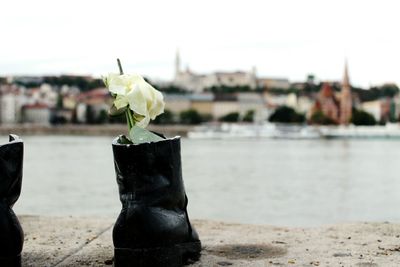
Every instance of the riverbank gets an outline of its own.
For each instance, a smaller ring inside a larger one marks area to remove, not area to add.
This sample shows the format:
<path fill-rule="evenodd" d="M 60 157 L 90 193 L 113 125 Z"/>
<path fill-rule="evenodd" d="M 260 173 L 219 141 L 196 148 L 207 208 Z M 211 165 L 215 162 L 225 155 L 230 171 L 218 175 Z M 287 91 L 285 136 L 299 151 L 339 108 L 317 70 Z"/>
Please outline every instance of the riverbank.
<path fill-rule="evenodd" d="M 364 223 L 342 224 L 311 228 L 290 228 L 270 226 L 234 224 L 195 219 L 194 224 L 199 232 L 203 245 L 203 253 L 200 261 L 191 265 L 192 267 L 231 266 L 243 267 L 248 266 L 256 267 L 273 266 L 353 266 L 362 267 L 383 266 L 387 267 L 400 265 L 400 224 L 384 223 Z M 20 220 L 25 232 L 25 240 L 23 256 L 23 266 L 112 266 L 113 249 L 111 236 L 114 219 L 93 217 L 87 218 L 28 216 L 21 216 Z"/>
<path fill-rule="evenodd" d="M 128 127 L 124 124 L 91 125 L 75 125 L 71 124 L 65 125 L 55 126 L 24 124 L 18 124 L 14 125 L 0 125 L 0 135 L 6 135 L 10 133 L 14 133 L 22 136 L 27 135 L 78 135 L 101 136 L 116 136 L 120 134 L 126 133 Z M 165 134 L 167 136 L 187 136 L 187 133 L 192 130 L 193 126 L 187 125 L 168 125 L 162 126 L 154 125 L 150 125 L 148 129 Z"/>

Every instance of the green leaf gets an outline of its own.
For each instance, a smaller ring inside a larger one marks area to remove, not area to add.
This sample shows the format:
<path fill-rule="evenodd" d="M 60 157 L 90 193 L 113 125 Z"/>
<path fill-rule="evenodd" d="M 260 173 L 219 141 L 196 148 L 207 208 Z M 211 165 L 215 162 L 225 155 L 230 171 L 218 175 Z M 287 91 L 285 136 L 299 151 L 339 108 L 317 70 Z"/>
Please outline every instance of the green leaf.
<path fill-rule="evenodd" d="M 125 112 L 126 111 L 126 107 L 119 109 L 116 108 L 115 105 L 112 105 L 112 106 L 109 111 L 108 113 L 110 117 L 118 116 Z"/>
<path fill-rule="evenodd" d="M 130 138 L 134 144 L 137 144 L 149 142 L 157 142 L 165 139 L 147 130 L 134 125 L 130 131 L 129 136 L 130 134 Z"/>

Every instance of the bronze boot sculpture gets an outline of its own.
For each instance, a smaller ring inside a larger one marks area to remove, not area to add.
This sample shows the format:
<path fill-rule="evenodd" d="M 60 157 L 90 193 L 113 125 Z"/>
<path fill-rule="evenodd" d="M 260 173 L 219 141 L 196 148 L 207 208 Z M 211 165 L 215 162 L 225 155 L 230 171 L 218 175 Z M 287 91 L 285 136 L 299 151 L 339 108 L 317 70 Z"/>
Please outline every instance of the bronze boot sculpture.
<path fill-rule="evenodd" d="M 12 209 L 14 204 L 20 196 L 22 181 L 23 155 L 23 142 L 17 135 L 10 135 L 9 143 L 0 146 L 0 267 L 17 267 L 21 266 L 21 255 L 24 239 L 23 231 L 17 218 Z"/>
<path fill-rule="evenodd" d="M 187 263 L 196 261 L 200 258 L 201 244 L 197 232 L 190 223 L 187 211 L 188 201 L 186 195 L 182 178 L 180 147 L 180 137 L 155 142 L 136 144 L 120 144 L 117 137 L 113 142 L 113 148 L 115 167 L 122 209 L 113 230 L 114 254 L 114 267 L 130 266 L 141 267 L 180 267 Z"/>

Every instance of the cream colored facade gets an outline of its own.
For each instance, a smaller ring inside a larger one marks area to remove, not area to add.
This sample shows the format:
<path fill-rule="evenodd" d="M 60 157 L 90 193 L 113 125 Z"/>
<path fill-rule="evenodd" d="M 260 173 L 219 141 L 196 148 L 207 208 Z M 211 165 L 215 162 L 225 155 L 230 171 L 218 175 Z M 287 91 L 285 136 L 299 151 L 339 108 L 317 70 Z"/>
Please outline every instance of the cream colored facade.
<path fill-rule="evenodd" d="M 248 86 L 254 89 L 257 87 L 257 83 L 256 72 L 255 68 L 248 72 L 239 71 L 233 72 L 216 72 L 209 74 L 198 74 L 193 72 L 188 68 L 182 71 L 181 66 L 179 52 L 176 56 L 175 69 L 175 76 L 173 81 L 173 85 L 177 86 L 192 92 L 203 92 L 207 88 L 215 86 Z"/>
<path fill-rule="evenodd" d="M 266 108 L 264 101 L 261 94 L 251 93 L 239 93 L 237 95 L 239 111 L 240 115 L 243 116 L 249 111 L 252 110 L 255 112 L 254 115 L 254 120 L 255 122 L 259 122 L 263 121 L 267 119 L 267 115 Z"/>
<path fill-rule="evenodd" d="M 258 86 L 262 88 L 273 89 L 289 89 L 290 87 L 290 83 L 288 79 L 280 78 L 262 78 L 258 79 Z"/>
<path fill-rule="evenodd" d="M 382 103 L 381 100 L 373 100 L 375 101 L 371 101 L 363 102 L 361 105 L 362 109 L 367 112 L 374 116 L 374 117 L 378 122 L 381 118 L 382 107 Z"/>
<path fill-rule="evenodd" d="M 21 107 L 26 103 L 26 98 L 22 89 L 12 85 L 5 85 L 0 87 L 0 123 L 5 124 L 13 124 L 17 123 L 21 121 Z"/>
<path fill-rule="evenodd" d="M 213 111 L 214 103 L 213 101 L 199 101 L 195 100 L 191 102 L 191 109 L 193 109 L 197 111 L 201 114 L 208 114 L 213 115 Z"/>
<path fill-rule="evenodd" d="M 238 101 L 215 101 L 213 105 L 213 113 L 212 111 L 213 118 L 217 119 L 223 116 L 233 112 L 239 112 L 239 106 Z"/>
<path fill-rule="evenodd" d="M 185 95 L 178 95 L 164 94 L 165 101 L 166 105 L 165 106 L 165 110 L 168 110 L 176 114 L 178 114 L 183 111 L 187 110 L 191 108 L 191 103 L 189 97 Z"/>

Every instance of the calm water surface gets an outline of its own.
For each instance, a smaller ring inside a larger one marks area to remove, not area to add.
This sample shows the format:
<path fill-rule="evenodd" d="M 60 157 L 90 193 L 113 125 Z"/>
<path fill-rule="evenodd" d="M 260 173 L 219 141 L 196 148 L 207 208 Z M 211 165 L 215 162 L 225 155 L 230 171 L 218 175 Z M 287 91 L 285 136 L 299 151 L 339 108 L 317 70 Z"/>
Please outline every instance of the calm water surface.
<path fill-rule="evenodd" d="M 352 221 L 400 221 L 400 141 L 392 140 L 309 140 L 305 141 L 285 140 L 194 140 L 182 139 L 183 173 L 187 192 L 189 197 L 189 212 L 192 218 L 222 220 L 234 222 L 296 226 L 311 226 Z M 22 196 L 15 206 L 15 211 L 19 214 L 63 215 L 87 216 L 91 215 L 116 216 L 120 208 L 114 172 L 110 137 L 33 136 L 24 138 L 25 144 L 25 164 Z"/>

